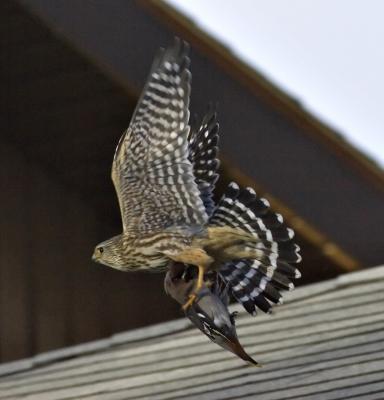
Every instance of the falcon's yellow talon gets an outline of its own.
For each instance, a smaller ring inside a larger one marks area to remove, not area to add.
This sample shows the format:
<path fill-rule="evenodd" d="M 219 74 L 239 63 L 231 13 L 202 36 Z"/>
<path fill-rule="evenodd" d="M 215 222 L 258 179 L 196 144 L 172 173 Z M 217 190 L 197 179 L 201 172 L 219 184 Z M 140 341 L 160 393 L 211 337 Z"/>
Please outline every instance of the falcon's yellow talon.
<path fill-rule="evenodd" d="M 197 297 L 197 295 L 195 294 L 191 294 L 189 297 L 188 301 L 182 306 L 182 309 L 185 311 L 193 304 Z"/>
<path fill-rule="evenodd" d="M 196 285 L 194 289 L 194 293 L 190 294 L 189 297 L 188 301 L 181 308 L 185 311 L 196 301 L 198 292 L 202 289 L 204 282 L 204 269 L 202 266 L 198 266 L 198 274 L 197 281 Z"/>

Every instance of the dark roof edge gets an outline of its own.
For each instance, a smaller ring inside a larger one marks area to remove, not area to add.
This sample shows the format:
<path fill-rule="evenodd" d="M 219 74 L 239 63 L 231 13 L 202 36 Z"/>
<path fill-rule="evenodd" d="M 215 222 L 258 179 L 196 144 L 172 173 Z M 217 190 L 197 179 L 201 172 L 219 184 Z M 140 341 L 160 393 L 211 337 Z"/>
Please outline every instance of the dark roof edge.
<path fill-rule="evenodd" d="M 221 44 L 211 36 L 204 32 L 191 20 L 161 0 L 137 0 L 138 4 L 171 26 L 193 45 L 210 58 L 224 70 L 256 95 L 261 97 L 276 110 L 284 115 L 297 125 L 309 135 L 327 146 L 338 156 L 346 161 L 364 177 L 372 182 L 380 189 L 384 191 L 384 174 L 382 169 L 373 161 L 349 143 L 344 140 L 341 135 L 319 120 L 301 107 L 299 103 L 282 91 L 254 69 L 238 58 L 226 47 Z"/>

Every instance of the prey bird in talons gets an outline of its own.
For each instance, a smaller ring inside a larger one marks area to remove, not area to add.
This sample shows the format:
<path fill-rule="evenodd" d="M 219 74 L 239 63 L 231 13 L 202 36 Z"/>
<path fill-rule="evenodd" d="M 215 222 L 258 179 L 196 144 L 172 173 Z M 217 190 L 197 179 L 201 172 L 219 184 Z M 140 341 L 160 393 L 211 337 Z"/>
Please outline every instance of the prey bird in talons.
<path fill-rule="evenodd" d="M 191 306 L 204 286 L 204 275 L 211 270 L 220 274 L 231 288 L 231 294 L 252 313 L 255 305 L 266 310 L 270 305 L 269 301 L 275 302 L 280 300 L 278 289 L 289 289 L 293 286 L 290 279 L 298 276 L 298 271 L 287 263 L 299 261 L 298 248 L 292 241 L 293 232 L 282 224 L 281 216 L 270 212 L 265 200 L 258 198 L 252 189 L 240 189 L 234 184 L 230 185 L 228 193 L 215 208 L 212 198 L 212 191 L 218 177 L 217 143 L 218 127 L 215 114 L 211 109 L 204 118 L 200 126 L 191 130 L 189 106 L 191 75 L 189 69 L 188 44 L 176 38 L 174 45 L 166 49 L 161 49 L 154 62 L 128 128 L 119 141 L 112 164 L 112 179 L 115 186 L 122 216 L 123 233 L 96 245 L 93 256 L 94 261 L 124 271 L 148 270 L 163 271 L 173 262 L 194 266 L 198 269 L 195 286 L 184 306 L 184 310 Z"/>
<path fill-rule="evenodd" d="M 267 236 L 272 235 L 275 241 L 264 240 L 263 246 L 268 247 L 278 255 L 276 263 L 267 258 L 260 260 L 236 260 L 225 263 L 216 271 L 211 271 L 205 274 L 202 288 L 199 292 L 195 301 L 185 310 L 185 314 L 197 328 L 201 330 L 210 340 L 235 354 L 246 362 L 256 366 L 262 366 L 245 352 L 237 337 L 234 314 L 229 312 L 228 306 L 230 297 L 234 297 L 250 314 L 256 315 L 256 308 L 266 313 L 270 312 L 273 304 L 278 304 L 282 302 L 282 296 L 279 290 L 289 290 L 293 288 L 292 280 L 300 277 L 300 272 L 294 267 L 289 264 L 299 262 L 298 247 L 292 242 L 292 232 L 284 226 L 282 216 L 271 211 L 268 202 L 264 199 L 257 197 L 251 188 L 240 189 L 237 184 L 231 183 L 217 205 L 209 215 L 209 225 L 220 226 L 227 225 L 243 229 L 249 232 L 257 232 L 262 242 L 263 235 Z M 190 266 L 178 263 L 170 263 L 169 269 L 164 280 L 165 291 L 180 304 L 184 304 L 195 286 L 197 277 L 193 270 Z M 213 191 L 214 184 L 206 182 L 209 192 Z"/>
<path fill-rule="evenodd" d="M 237 335 L 235 323 L 235 312 L 229 313 L 228 306 L 230 299 L 229 290 L 229 286 L 225 284 L 220 275 L 216 273 L 206 273 L 204 283 L 196 298 L 192 305 L 185 310 L 186 315 L 194 325 L 212 341 L 227 350 L 233 353 L 250 364 L 257 366 L 261 366 L 249 355 L 246 352 L 240 343 Z M 181 305 L 187 301 L 190 294 L 194 289 L 196 278 L 193 270 L 189 267 L 179 263 L 171 263 L 164 281 L 164 287 L 166 292 Z"/>

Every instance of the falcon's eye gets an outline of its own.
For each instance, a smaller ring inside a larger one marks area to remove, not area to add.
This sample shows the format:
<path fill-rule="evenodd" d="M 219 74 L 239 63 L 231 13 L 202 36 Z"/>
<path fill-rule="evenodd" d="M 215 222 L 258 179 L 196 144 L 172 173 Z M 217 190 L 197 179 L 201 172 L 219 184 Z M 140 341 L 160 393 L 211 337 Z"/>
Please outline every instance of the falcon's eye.
<path fill-rule="evenodd" d="M 98 250 L 100 254 L 102 254 L 104 250 L 103 247 L 99 247 Z"/>

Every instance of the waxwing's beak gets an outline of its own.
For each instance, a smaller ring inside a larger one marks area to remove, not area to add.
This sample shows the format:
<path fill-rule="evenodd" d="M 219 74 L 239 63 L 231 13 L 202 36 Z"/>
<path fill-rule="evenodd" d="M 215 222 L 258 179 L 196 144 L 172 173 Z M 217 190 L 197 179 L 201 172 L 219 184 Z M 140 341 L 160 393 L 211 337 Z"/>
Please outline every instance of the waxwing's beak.
<path fill-rule="evenodd" d="M 225 337 L 223 341 L 222 346 L 236 355 L 243 360 L 249 363 L 254 366 L 261 367 L 262 367 L 262 365 L 255 361 L 252 357 L 248 355 L 236 337 L 228 338 L 230 337 Z"/>

